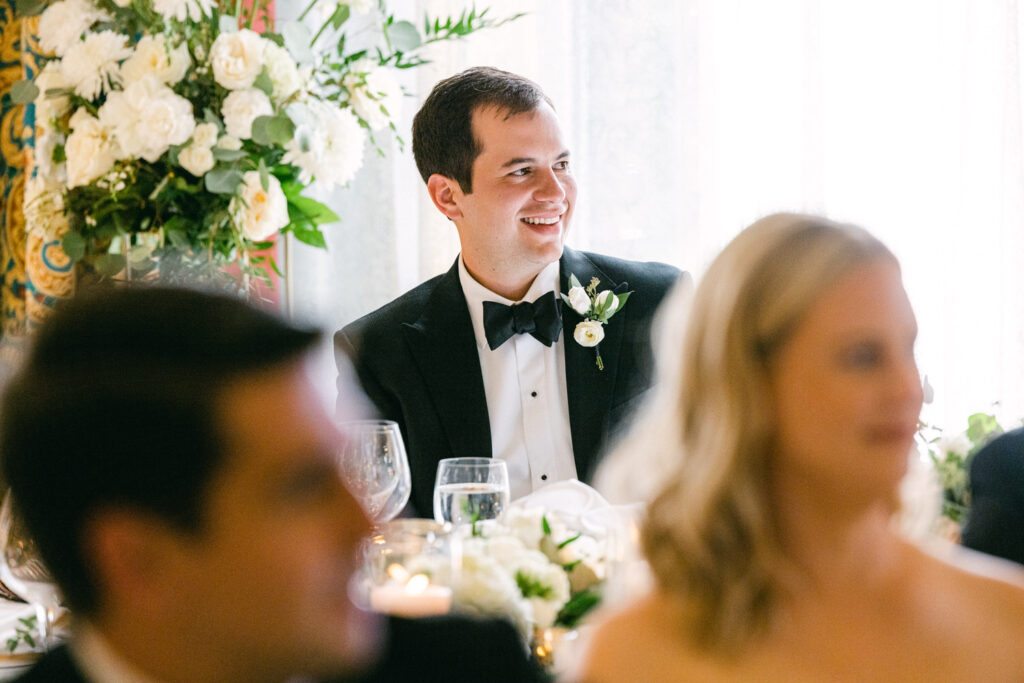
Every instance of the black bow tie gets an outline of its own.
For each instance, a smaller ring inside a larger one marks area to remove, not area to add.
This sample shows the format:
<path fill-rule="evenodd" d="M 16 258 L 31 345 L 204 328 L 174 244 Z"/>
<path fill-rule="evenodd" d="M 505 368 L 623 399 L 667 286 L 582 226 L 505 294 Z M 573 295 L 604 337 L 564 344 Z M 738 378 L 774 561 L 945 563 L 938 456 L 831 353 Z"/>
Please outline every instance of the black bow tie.
<path fill-rule="evenodd" d="M 559 305 L 554 292 L 549 292 L 532 302 L 522 302 L 511 306 L 494 302 L 483 302 L 483 317 L 485 332 L 489 347 L 493 350 L 500 346 L 515 334 L 529 334 L 546 346 L 550 346 L 558 338 L 561 328 Z"/>

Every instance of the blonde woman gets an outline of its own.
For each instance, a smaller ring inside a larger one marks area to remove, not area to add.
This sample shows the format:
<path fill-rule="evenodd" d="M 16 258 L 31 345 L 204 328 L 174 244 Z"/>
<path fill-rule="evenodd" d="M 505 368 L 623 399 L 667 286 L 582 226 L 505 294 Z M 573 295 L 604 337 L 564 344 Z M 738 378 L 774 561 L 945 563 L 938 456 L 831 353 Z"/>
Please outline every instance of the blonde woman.
<path fill-rule="evenodd" d="M 649 507 L 641 540 L 655 577 L 655 591 L 599 627 L 581 671 L 583 681 L 772 681 L 873 680 L 1024 681 L 1024 573 L 1009 564 L 951 547 L 940 555 L 904 540 L 893 527 L 898 485 L 906 470 L 922 398 L 913 349 L 917 329 L 896 259 L 884 245 L 860 228 L 809 216 L 775 215 L 756 222 L 735 239 L 710 266 L 689 307 L 674 298 L 668 328 L 686 319 L 682 342 L 662 348 L 662 399 L 621 447 L 617 457 L 626 459 L 655 450 L 672 455 L 675 469 Z"/>

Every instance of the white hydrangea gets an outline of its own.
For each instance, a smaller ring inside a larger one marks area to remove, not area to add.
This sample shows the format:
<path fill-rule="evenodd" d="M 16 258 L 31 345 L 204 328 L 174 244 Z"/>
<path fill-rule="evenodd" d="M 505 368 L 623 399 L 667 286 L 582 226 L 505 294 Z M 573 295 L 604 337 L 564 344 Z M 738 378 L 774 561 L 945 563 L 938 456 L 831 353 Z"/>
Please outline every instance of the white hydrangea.
<path fill-rule="evenodd" d="M 255 241 L 265 240 L 289 223 L 286 199 L 276 176 L 268 175 L 268 189 L 264 190 L 261 183 L 260 173 L 256 171 L 247 171 L 243 177 L 243 186 L 240 196 L 231 200 L 230 208 L 244 236 Z"/>
<path fill-rule="evenodd" d="M 136 46 L 134 52 L 121 66 L 121 74 L 125 83 L 129 83 L 151 75 L 167 85 L 173 86 L 184 78 L 191 64 L 187 44 L 183 42 L 168 51 L 167 37 L 161 34 L 143 36 Z"/>
<path fill-rule="evenodd" d="M 261 90 L 253 88 L 232 91 L 224 100 L 221 112 L 227 134 L 241 140 L 248 139 L 252 136 L 252 124 L 257 117 L 273 115 L 273 107 L 267 95 Z"/>
<path fill-rule="evenodd" d="M 288 107 L 288 115 L 296 126 L 295 135 L 285 146 L 286 153 L 281 161 L 293 164 L 299 169 L 301 182 L 308 183 L 314 179 L 327 185 L 344 185 L 352 179 L 362 164 L 365 133 L 354 114 L 318 100 L 312 100 L 307 103 L 294 103 Z"/>
<path fill-rule="evenodd" d="M 80 41 L 83 33 L 97 21 L 109 21 L 112 17 L 88 0 L 61 0 L 48 6 L 39 19 L 38 30 L 40 47 L 63 57 L 69 48 Z"/>
<path fill-rule="evenodd" d="M 113 138 L 110 130 L 83 108 L 79 108 L 72 116 L 69 123 L 72 130 L 65 143 L 67 182 L 69 188 L 87 185 L 109 171 L 113 166 L 119 154 L 116 142 Z"/>
<path fill-rule="evenodd" d="M 264 51 L 268 42 L 253 30 L 244 29 L 231 33 L 220 33 L 211 47 L 209 58 L 215 81 L 221 86 L 230 90 L 237 90 L 251 87 L 264 66 Z"/>
<path fill-rule="evenodd" d="M 303 75 L 289 52 L 284 48 L 267 40 L 264 51 L 264 63 L 273 88 L 272 94 L 275 101 L 282 102 L 307 85 L 308 78 Z"/>
<path fill-rule="evenodd" d="M 131 48 L 127 45 L 128 37 L 110 30 L 105 30 L 100 32 L 87 34 L 86 40 L 70 45 L 61 61 L 61 73 L 66 82 L 73 87 L 76 94 L 88 100 L 96 99 L 102 92 L 110 92 L 113 85 L 121 82 L 119 63 L 131 55 Z"/>
<path fill-rule="evenodd" d="M 391 120 L 397 116 L 401 105 L 402 90 L 392 70 L 386 67 L 382 67 L 368 59 L 360 59 L 352 64 L 350 72 L 342 80 L 349 93 L 348 101 L 357 115 L 365 121 L 372 131 L 388 125 Z"/>
<path fill-rule="evenodd" d="M 191 137 L 196 125 L 192 112 L 192 105 L 188 100 L 176 94 L 169 88 L 152 77 L 147 77 L 129 84 L 124 91 L 111 92 L 105 104 L 99 110 L 99 120 L 112 130 L 125 156 L 141 158 L 151 163 L 156 161 L 170 146 L 183 144 Z"/>
<path fill-rule="evenodd" d="M 204 16 L 210 16 L 214 5 L 213 0 L 153 0 L 153 9 L 167 20 L 173 19 L 182 22 L 187 18 L 194 22 L 200 22 Z"/>

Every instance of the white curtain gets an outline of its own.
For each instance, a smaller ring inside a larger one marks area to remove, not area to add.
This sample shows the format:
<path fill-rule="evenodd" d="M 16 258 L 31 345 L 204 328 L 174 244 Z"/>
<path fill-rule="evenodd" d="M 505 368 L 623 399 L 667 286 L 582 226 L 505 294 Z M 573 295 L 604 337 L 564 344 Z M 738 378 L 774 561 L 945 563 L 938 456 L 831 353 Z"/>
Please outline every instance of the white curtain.
<path fill-rule="evenodd" d="M 811 211 L 864 225 L 884 240 L 903 262 L 905 282 L 919 318 L 918 358 L 936 393 L 925 420 L 959 432 L 972 412 L 993 409 L 1008 427 L 1024 416 L 1024 119 L 1022 112 L 1022 15 L 1018 0 L 664 0 L 505 0 L 493 3 L 492 13 L 530 12 L 520 21 L 433 52 L 434 64 L 406 75 L 410 97 L 399 128 L 408 143 L 410 118 L 435 81 L 470 65 L 491 64 L 537 80 L 554 100 L 568 134 L 581 190 L 569 244 L 635 259 L 667 261 L 698 275 L 720 248 L 743 227 L 765 213 L 781 210 Z M 454 230 L 430 205 L 407 148 L 388 146 L 386 159 L 372 158 L 351 187 L 331 199 L 344 221 L 328 229 L 329 253 L 292 246 L 289 255 L 289 298 L 293 311 L 334 329 L 448 267 L 459 250 Z M 400 1 L 392 5 L 401 14 L 460 12 L 469 0 Z"/>

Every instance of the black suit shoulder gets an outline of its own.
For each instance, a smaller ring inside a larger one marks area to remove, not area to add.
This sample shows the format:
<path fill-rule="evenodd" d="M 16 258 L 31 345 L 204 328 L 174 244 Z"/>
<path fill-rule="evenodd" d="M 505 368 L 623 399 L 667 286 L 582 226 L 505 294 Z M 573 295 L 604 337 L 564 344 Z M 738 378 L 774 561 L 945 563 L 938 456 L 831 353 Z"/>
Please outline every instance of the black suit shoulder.
<path fill-rule="evenodd" d="M 367 343 L 380 342 L 385 343 L 394 336 L 395 327 L 403 323 L 413 323 L 419 318 L 439 281 L 448 274 L 440 274 L 424 282 L 386 304 L 346 325 L 334 335 L 336 342 L 344 338 L 351 340 L 362 340 Z"/>
<path fill-rule="evenodd" d="M 602 270 L 606 272 L 617 281 L 625 281 L 631 285 L 635 283 L 644 287 L 667 290 L 674 284 L 681 275 L 681 271 L 675 267 L 665 263 L 654 261 L 634 261 L 591 252 L 578 252 L 588 258 Z"/>

